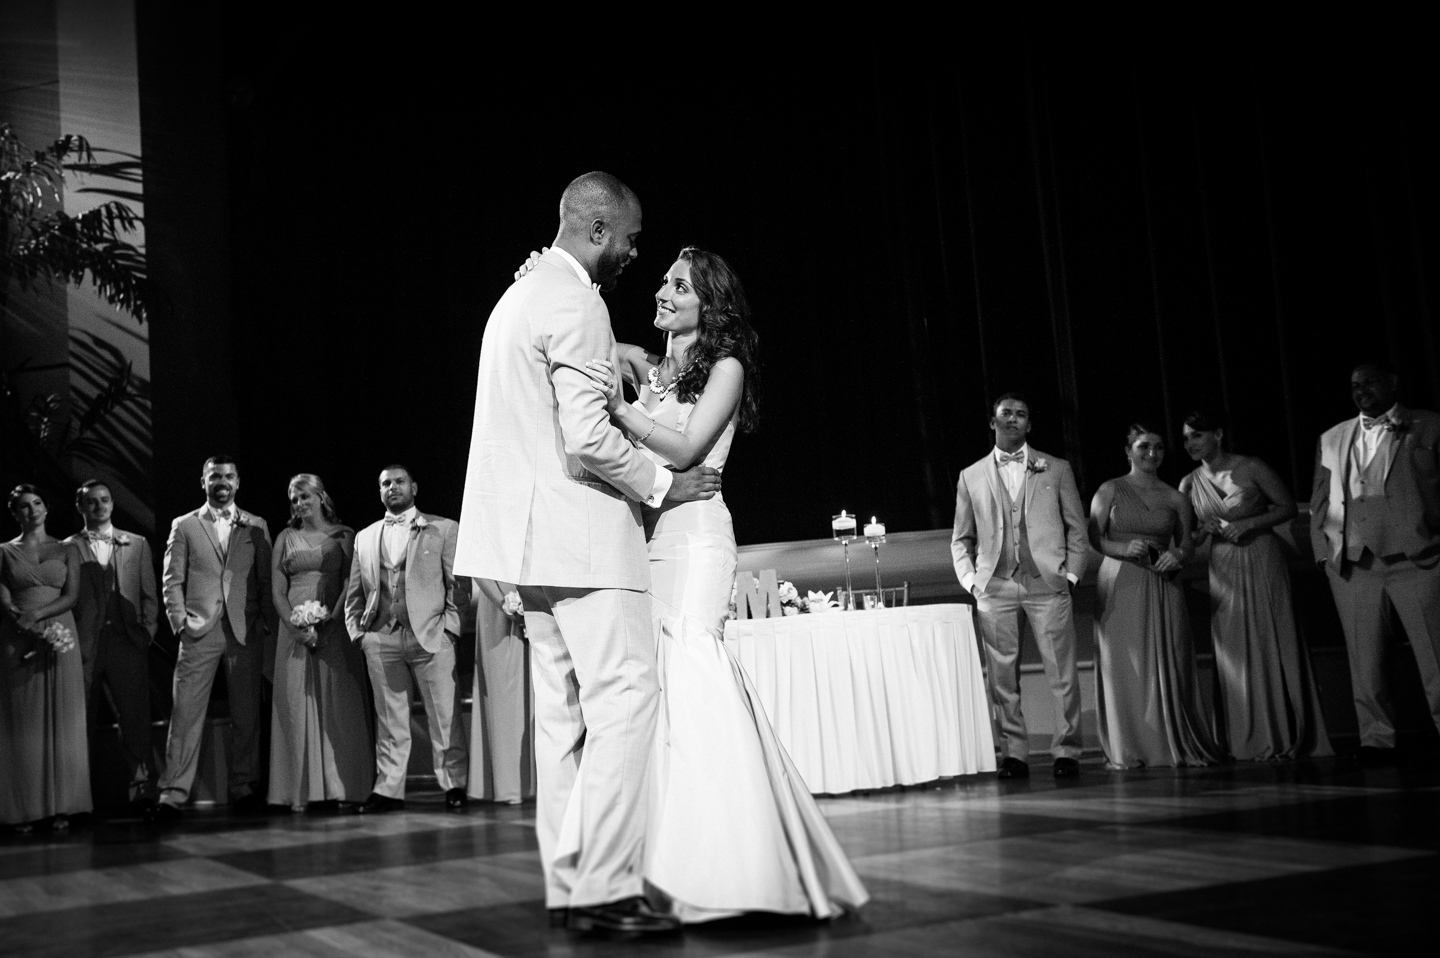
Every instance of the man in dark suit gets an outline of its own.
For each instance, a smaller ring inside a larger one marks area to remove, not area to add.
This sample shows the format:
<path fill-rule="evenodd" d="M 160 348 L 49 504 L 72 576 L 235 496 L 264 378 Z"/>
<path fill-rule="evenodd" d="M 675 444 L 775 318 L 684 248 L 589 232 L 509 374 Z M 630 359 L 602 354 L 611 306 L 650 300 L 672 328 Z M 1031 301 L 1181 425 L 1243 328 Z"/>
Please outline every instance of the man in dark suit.
<path fill-rule="evenodd" d="M 1384 363 L 1365 363 L 1351 373 L 1351 396 L 1361 415 L 1328 429 L 1319 439 L 1311 508 L 1311 533 L 1315 559 L 1327 573 L 1345 633 L 1360 736 L 1362 761 L 1382 763 L 1392 760 L 1395 743 L 1394 716 L 1383 668 L 1391 609 L 1398 614 L 1415 656 L 1433 719 L 1440 730 L 1440 415 L 1430 411 L 1409 409 L 1397 402 L 1398 378 Z"/>
<path fill-rule="evenodd" d="M 202 470 L 202 486 L 208 499 L 205 505 L 174 520 L 163 563 L 164 610 L 180 643 L 174 678 L 174 703 L 155 819 L 164 821 L 181 817 L 180 807 L 188 800 L 196 772 L 207 709 L 217 667 L 225 663 L 231 722 L 229 793 L 233 811 L 244 814 L 264 813 L 266 800 L 259 790 L 260 709 L 264 636 L 274 631 L 277 614 L 271 595 L 271 538 L 264 520 L 238 508 L 234 501 L 240 482 L 237 464 L 226 455 L 208 458 Z"/>
<path fill-rule="evenodd" d="M 85 522 L 85 530 L 64 540 L 77 546 L 83 559 L 79 599 L 74 610 L 86 689 L 88 722 L 92 729 L 107 694 L 119 724 L 120 739 L 129 773 L 129 798 L 133 804 L 154 805 L 155 795 L 151 780 L 148 648 L 157 630 L 159 603 L 150 545 L 144 537 L 112 526 L 113 499 L 109 486 L 94 478 L 78 487 L 75 506 Z"/>

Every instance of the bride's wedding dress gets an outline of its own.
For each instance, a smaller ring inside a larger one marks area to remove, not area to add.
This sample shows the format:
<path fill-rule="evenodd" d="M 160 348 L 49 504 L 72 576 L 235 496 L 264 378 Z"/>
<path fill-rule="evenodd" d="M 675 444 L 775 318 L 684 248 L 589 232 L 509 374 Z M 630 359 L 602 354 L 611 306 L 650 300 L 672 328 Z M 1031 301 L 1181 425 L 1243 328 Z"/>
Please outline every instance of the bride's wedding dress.
<path fill-rule="evenodd" d="M 863 904 L 869 897 L 772 728 L 749 679 L 721 638 L 737 565 L 737 551 L 730 514 L 721 496 L 708 500 L 678 503 L 645 512 L 662 700 L 650 770 L 651 783 L 644 865 L 645 881 L 671 898 L 675 914 L 684 922 L 700 922 L 750 911 L 809 914 L 824 918 Z M 693 406 L 669 394 L 646 413 L 658 422 L 683 433 Z M 732 420 L 704 460 L 706 465 L 723 470 L 736 429 Z M 640 404 L 652 394 L 642 385 Z"/>

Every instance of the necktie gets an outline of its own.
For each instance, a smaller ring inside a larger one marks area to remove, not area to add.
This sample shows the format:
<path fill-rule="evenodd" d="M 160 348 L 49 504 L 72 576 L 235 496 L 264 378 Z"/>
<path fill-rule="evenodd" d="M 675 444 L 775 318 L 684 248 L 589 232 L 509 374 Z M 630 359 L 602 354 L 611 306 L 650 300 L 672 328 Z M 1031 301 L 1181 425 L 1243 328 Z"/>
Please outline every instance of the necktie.
<path fill-rule="evenodd" d="M 998 464 L 1002 466 L 1013 462 L 1024 463 L 1025 455 L 1024 450 L 1011 454 L 1006 454 L 1002 452 L 998 456 Z"/>
<path fill-rule="evenodd" d="M 1362 414 L 1361 419 L 1362 428 L 1366 430 L 1377 428 L 1390 429 L 1393 425 L 1387 414 L 1377 417 L 1369 417 Z"/>

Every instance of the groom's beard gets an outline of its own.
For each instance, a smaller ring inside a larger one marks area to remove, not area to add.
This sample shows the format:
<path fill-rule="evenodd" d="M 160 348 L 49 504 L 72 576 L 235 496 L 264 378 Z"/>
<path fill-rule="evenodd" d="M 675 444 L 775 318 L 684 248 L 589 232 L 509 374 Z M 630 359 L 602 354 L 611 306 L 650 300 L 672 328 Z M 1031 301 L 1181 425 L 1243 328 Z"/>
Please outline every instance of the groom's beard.
<path fill-rule="evenodd" d="M 596 264 L 596 280 L 602 291 L 608 291 L 615 288 L 625 265 L 628 261 L 628 256 L 618 256 L 608 253 L 603 253 Z"/>

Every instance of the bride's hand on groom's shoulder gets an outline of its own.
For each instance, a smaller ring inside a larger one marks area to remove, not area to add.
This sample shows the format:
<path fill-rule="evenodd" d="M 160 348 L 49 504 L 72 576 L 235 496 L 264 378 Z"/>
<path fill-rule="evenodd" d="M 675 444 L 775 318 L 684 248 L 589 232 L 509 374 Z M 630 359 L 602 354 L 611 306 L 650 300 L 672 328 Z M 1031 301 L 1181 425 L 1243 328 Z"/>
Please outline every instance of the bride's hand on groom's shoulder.
<path fill-rule="evenodd" d="M 675 471 L 670 488 L 666 495 L 666 500 L 679 502 L 712 499 L 721 489 L 721 475 L 719 471 L 709 466 L 699 465 L 684 471 Z"/>
<path fill-rule="evenodd" d="M 548 246 L 542 248 L 540 252 L 531 251 L 527 259 L 513 275 L 514 280 L 518 280 L 523 276 L 534 269 L 543 254 L 549 250 Z"/>

